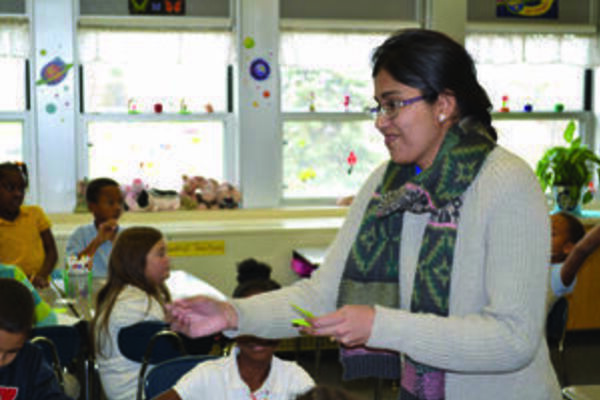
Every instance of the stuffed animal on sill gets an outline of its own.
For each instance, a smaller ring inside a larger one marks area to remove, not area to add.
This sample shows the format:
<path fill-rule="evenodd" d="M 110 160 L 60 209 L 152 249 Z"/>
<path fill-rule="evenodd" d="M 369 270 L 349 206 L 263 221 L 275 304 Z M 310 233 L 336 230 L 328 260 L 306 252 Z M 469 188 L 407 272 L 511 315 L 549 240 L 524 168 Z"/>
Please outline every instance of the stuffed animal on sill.
<path fill-rule="evenodd" d="M 183 175 L 183 187 L 180 193 L 181 205 L 181 209 L 194 210 L 218 209 L 218 206 L 216 198 L 217 189 L 219 185 L 215 179 L 209 178 L 205 178 L 201 176 L 196 176 L 190 177 L 186 175 Z"/>
<path fill-rule="evenodd" d="M 177 192 L 173 190 L 162 190 L 154 188 L 147 191 L 148 195 L 148 206 L 144 211 L 174 211 L 180 208 L 180 200 L 179 196 Z"/>
<path fill-rule="evenodd" d="M 144 184 L 142 180 L 138 178 L 133 180 L 131 185 L 125 185 L 122 189 L 124 200 L 124 207 L 125 211 L 145 211 L 149 206 L 149 197 L 146 184 Z"/>
<path fill-rule="evenodd" d="M 241 193 L 236 187 L 231 184 L 227 182 L 222 182 L 218 187 L 216 193 L 216 199 L 219 209 L 234 209 L 239 208 L 240 204 L 242 198 Z"/>

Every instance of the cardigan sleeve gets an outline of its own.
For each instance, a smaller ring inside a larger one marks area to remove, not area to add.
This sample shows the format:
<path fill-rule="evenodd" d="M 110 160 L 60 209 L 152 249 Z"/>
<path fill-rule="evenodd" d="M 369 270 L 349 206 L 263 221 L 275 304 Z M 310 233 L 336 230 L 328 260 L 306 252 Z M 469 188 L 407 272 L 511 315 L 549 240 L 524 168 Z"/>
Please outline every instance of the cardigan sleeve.
<path fill-rule="evenodd" d="M 477 310 L 463 315 L 438 316 L 430 314 L 418 314 L 407 311 L 377 306 L 372 333 L 367 343 L 371 347 L 392 349 L 405 353 L 419 362 L 450 371 L 479 373 L 513 371 L 524 367 L 532 361 L 542 341 L 542 330 L 545 317 L 545 294 L 548 283 L 548 266 L 550 250 L 550 225 L 544 198 L 536 178 L 523 161 L 506 163 L 494 168 L 485 176 L 480 191 L 489 193 L 483 197 L 490 204 L 477 205 L 478 222 L 483 225 L 484 236 L 481 241 L 483 279 L 474 283 L 472 279 L 462 278 L 466 282 L 460 290 L 469 290 L 469 285 L 484 285 L 481 305 L 477 305 Z M 464 240 L 480 240 L 476 236 Z M 450 296 L 461 296 L 460 291 Z"/>
<path fill-rule="evenodd" d="M 297 329 L 292 326 L 291 320 L 300 316 L 292 309 L 291 304 L 295 304 L 309 311 L 318 316 L 335 310 L 339 285 L 348 253 L 353 243 L 362 219 L 362 215 L 378 184 L 382 178 L 387 162 L 374 171 L 362 187 L 349 209 L 346 219 L 328 250 L 323 262 L 309 279 L 303 279 L 292 285 L 279 290 L 255 296 L 245 299 L 237 299 L 231 301 L 239 316 L 238 331 L 226 332 L 232 336 L 239 334 L 253 334 L 261 337 L 270 338 L 290 337 L 298 335 Z"/>

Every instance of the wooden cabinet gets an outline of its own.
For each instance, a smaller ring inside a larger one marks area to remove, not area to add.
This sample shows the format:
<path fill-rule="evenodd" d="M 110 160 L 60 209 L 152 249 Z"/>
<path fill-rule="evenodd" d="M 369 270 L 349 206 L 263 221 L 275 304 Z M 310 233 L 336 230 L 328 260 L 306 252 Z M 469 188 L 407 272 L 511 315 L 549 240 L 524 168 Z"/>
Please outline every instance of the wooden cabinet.
<path fill-rule="evenodd" d="M 573 293 L 567 297 L 569 304 L 569 313 L 567 325 L 567 330 L 600 329 L 600 249 L 596 249 L 587 259 L 577 275 L 577 282 Z"/>

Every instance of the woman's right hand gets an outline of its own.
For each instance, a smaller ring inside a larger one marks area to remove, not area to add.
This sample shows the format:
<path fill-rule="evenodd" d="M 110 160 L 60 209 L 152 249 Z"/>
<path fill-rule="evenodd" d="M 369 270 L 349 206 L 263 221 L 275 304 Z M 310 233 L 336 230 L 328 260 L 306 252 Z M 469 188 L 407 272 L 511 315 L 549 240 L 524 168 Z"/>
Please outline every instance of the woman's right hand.
<path fill-rule="evenodd" d="M 200 337 L 210 335 L 224 330 L 237 329 L 238 321 L 237 312 L 231 304 L 223 301 L 216 300 L 210 297 L 204 296 L 197 296 L 189 298 L 177 300 L 170 304 L 166 304 L 167 314 L 167 321 L 170 322 L 172 330 L 181 332 L 190 337 Z"/>

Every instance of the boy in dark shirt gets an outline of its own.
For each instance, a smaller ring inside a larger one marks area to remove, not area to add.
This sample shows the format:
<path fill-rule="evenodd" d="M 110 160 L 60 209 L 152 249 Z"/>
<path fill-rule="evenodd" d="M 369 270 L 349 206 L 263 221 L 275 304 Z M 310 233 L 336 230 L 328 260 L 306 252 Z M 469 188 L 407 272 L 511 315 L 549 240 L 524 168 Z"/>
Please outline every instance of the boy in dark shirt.
<path fill-rule="evenodd" d="M 44 360 L 42 350 L 27 342 L 28 337 L 34 321 L 34 303 L 32 295 L 24 285 L 12 279 L 0 278 L 0 400 L 69 400 L 70 398 L 63 393 L 51 368 Z"/>

